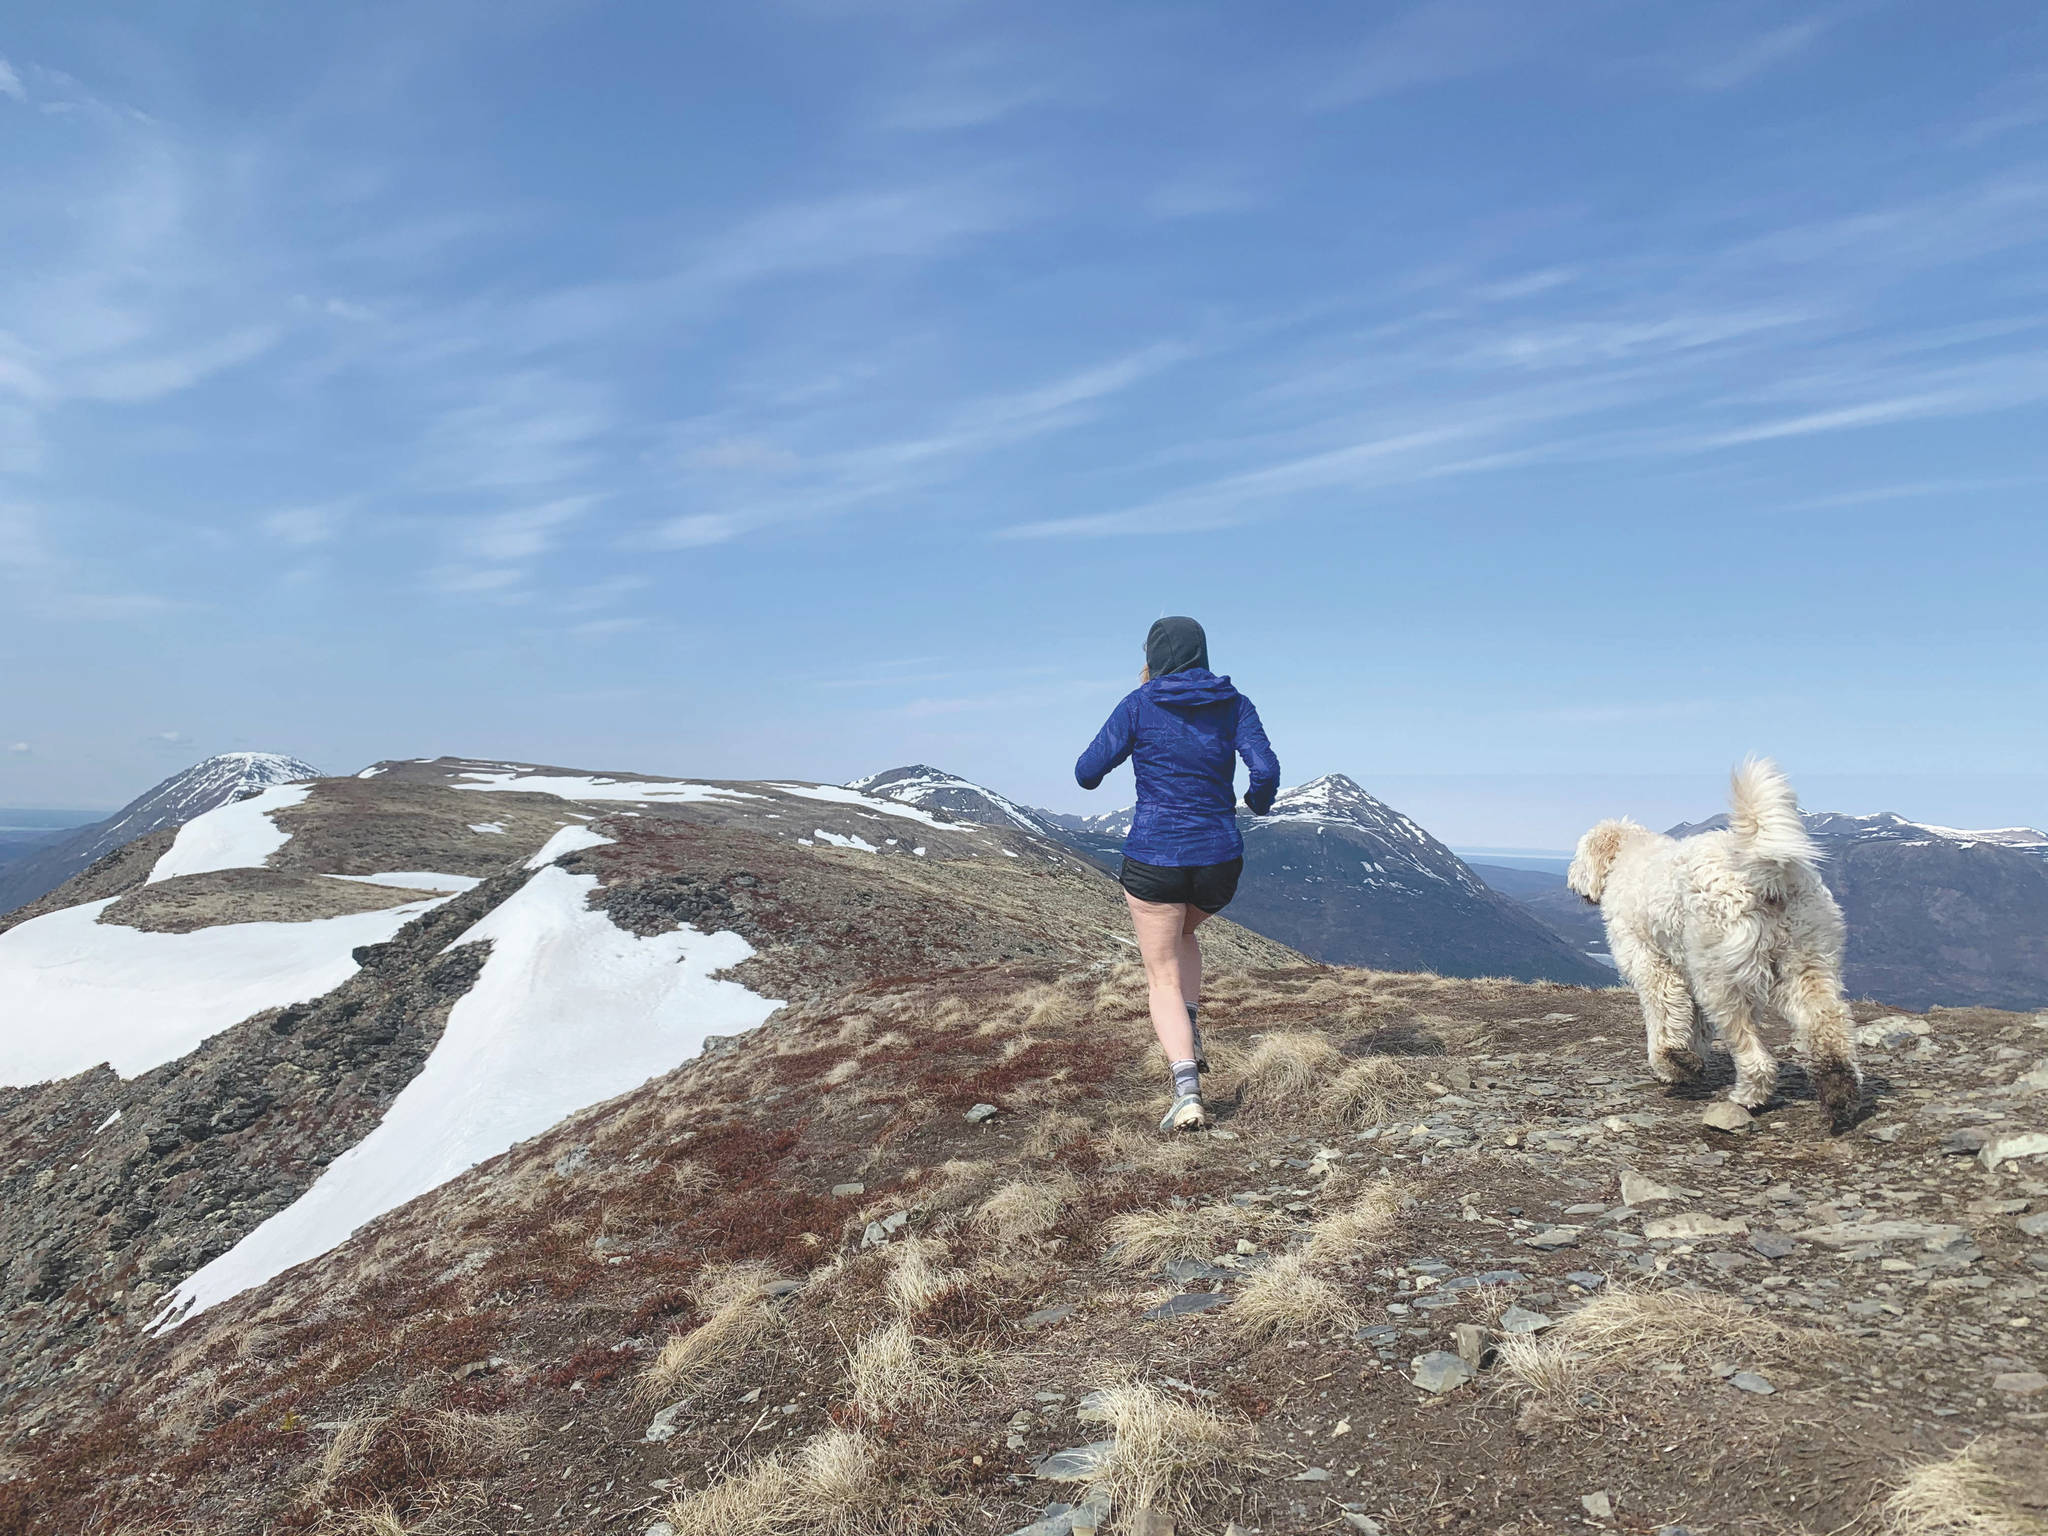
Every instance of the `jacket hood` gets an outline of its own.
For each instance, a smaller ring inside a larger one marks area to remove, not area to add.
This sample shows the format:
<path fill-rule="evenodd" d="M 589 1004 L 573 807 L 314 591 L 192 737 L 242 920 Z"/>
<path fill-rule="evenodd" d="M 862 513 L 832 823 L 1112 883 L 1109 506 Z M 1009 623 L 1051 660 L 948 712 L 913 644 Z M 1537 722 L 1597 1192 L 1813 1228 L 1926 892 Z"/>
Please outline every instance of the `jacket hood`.
<path fill-rule="evenodd" d="M 1201 666 L 1193 666 L 1148 681 L 1142 688 L 1144 695 L 1155 703 L 1168 707 L 1193 707 L 1220 703 L 1236 698 L 1238 693 L 1227 676 L 1218 677 Z"/>
<path fill-rule="evenodd" d="M 1146 663 L 1151 677 L 1158 678 L 1196 669 L 1207 670 L 1209 663 L 1205 632 L 1196 620 L 1184 616 L 1162 617 L 1151 626 L 1145 645 Z"/>

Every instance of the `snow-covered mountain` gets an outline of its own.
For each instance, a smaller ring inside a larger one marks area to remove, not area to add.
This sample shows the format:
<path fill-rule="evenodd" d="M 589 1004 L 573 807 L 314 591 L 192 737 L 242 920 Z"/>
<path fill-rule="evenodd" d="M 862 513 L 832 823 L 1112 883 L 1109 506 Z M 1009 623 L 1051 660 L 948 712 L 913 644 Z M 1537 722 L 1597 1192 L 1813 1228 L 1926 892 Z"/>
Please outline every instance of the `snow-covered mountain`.
<path fill-rule="evenodd" d="M 1611 983 L 1613 973 L 1515 902 L 1491 889 L 1463 861 L 1411 819 L 1381 802 L 1344 774 L 1328 774 L 1278 794 L 1269 816 L 1238 815 L 1246 849 L 1245 873 L 1229 915 L 1246 926 L 1324 961 L 1463 976 L 1499 976 L 1600 985 Z M 1037 812 L 1076 848 L 1114 869 L 1134 807 L 1090 817 Z"/>
<path fill-rule="evenodd" d="M 272 787 L 319 777 L 319 769 L 299 759 L 272 753 L 236 752 L 210 757 L 170 777 L 105 820 L 76 830 L 67 837 L 0 869 L 0 914 L 8 913 L 58 888 L 108 853 L 152 832 L 179 826 L 218 807 Z"/>
<path fill-rule="evenodd" d="M 846 789 L 929 811 L 949 821 L 1020 830 L 1063 847 L 1068 842 L 1062 824 L 1049 814 L 1025 807 L 989 788 L 928 765 L 919 764 L 891 769 L 849 782 Z"/>
<path fill-rule="evenodd" d="M 1848 932 L 1844 979 L 1850 992 L 1917 1009 L 1939 1005 L 2032 1008 L 2048 1005 L 2048 835 L 2027 826 L 1972 831 L 1918 822 L 1890 812 L 1858 815 L 1824 811 L 1803 813 L 1804 824 L 1824 855 L 1820 873 L 1843 907 Z M 1670 828 L 1670 836 L 1684 837 L 1727 827 L 1724 814 Z"/>
<path fill-rule="evenodd" d="M 1427 970 L 1450 976 L 1497 976 L 1601 985 L 1612 983 L 1612 973 L 1574 947 L 1516 903 L 1491 889 L 1443 843 L 1343 774 L 1328 774 L 1279 795 L 1268 817 L 1240 816 L 1246 849 L 1245 876 L 1230 914 L 1245 925 L 1324 961 L 1401 970 Z"/>

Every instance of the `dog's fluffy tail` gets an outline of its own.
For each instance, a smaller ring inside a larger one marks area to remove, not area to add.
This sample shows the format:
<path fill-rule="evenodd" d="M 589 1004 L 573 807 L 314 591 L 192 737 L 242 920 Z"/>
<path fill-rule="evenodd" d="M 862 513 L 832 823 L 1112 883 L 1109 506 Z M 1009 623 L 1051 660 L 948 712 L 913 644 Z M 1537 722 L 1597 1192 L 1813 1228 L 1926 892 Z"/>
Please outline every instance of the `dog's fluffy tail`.
<path fill-rule="evenodd" d="M 1732 773 L 1730 828 L 1736 839 L 1754 859 L 1772 864 L 1816 863 L 1820 853 L 1804 827 L 1794 790 L 1773 760 L 1751 755 Z"/>

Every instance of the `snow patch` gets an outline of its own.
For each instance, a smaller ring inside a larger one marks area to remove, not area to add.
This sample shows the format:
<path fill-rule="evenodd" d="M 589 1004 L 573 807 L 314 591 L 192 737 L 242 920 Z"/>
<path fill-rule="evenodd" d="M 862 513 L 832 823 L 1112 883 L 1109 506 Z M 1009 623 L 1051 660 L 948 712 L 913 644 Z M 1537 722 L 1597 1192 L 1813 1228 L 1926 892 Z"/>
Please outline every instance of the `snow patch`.
<path fill-rule="evenodd" d="M 373 766 L 360 771 L 355 777 L 366 780 L 388 771 L 384 766 Z"/>
<path fill-rule="evenodd" d="M 697 1055 L 707 1034 L 736 1034 L 755 1028 L 782 1005 L 714 975 L 754 953 L 738 934 L 684 929 L 643 939 L 586 906 L 597 879 L 547 866 L 455 942 L 493 944 L 477 983 L 454 1006 L 439 1042 L 416 1078 L 401 1091 L 376 1129 L 331 1164 L 304 1195 L 187 1279 L 170 1297 L 154 1326 L 164 1328 L 326 1252 L 361 1226 L 587 1106 L 619 1095 Z"/>
<path fill-rule="evenodd" d="M 830 832 L 823 829 L 815 829 L 812 837 L 834 846 L 855 849 L 876 854 L 881 851 L 877 846 L 856 835 L 843 835 Z"/>
<path fill-rule="evenodd" d="M 180 1057 L 212 1035 L 262 1011 L 322 996 L 355 974 L 354 948 L 386 942 L 411 920 L 441 903 L 441 898 L 309 922 L 216 925 L 182 934 L 158 933 L 98 921 L 111 899 L 47 913 L 0 934 L 0 993 L 7 1005 L 0 1025 L 0 1085 L 26 1085 L 73 1075 L 104 1062 L 128 1078 Z"/>
<path fill-rule="evenodd" d="M 122 1111 L 118 1108 L 113 1111 L 101 1122 L 95 1128 L 91 1134 L 95 1136 L 119 1121 L 122 1117 Z"/>
<path fill-rule="evenodd" d="M 498 835 L 504 835 L 506 830 L 503 824 L 492 822 L 477 824 L 470 824 L 467 829 L 474 833 Z"/>
<path fill-rule="evenodd" d="M 521 774 L 513 771 L 494 773 L 468 772 L 454 783 L 454 788 L 477 791 L 543 793 L 570 800 L 684 803 L 695 803 L 723 799 L 759 799 L 758 795 L 722 787 L 683 781 L 624 781 L 591 776 Z"/>
<path fill-rule="evenodd" d="M 810 799 L 859 807 L 874 812 L 916 821 L 937 829 L 958 830 L 958 825 L 941 821 L 922 809 L 893 801 L 878 799 L 837 785 L 809 785 L 777 782 L 769 786 L 788 794 Z"/>
<path fill-rule="evenodd" d="M 274 813 L 303 803 L 311 795 L 309 786 L 287 785 L 267 789 L 252 797 L 216 807 L 181 826 L 171 847 L 158 859 L 146 883 L 155 883 L 180 876 L 239 868 L 260 867 L 290 839 L 271 819 Z"/>
<path fill-rule="evenodd" d="M 613 841 L 582 825 L 569 825 L 561 828 L 523 866 L 529 870 L 537 870 L 551 864 L 557 859 L 569 853 L 592 847 L 608 844 Z"/>
<path fill-rule="evenodd" d="M 385 872 L 362 875 L 327 875 L 328 878 L 395 888 L 454 893 L 467 892 L 482 882 L 479 877 L 417 871 Z"/>

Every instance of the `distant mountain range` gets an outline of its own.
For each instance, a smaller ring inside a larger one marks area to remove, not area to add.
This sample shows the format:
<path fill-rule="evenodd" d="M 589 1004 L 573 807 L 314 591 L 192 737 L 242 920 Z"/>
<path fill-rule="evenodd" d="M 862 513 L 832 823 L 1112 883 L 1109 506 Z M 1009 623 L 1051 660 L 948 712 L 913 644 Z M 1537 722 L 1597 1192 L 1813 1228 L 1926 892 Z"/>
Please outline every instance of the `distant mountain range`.
<path fill-rule="evenodd" d="M 1492 975 L 1596 985 L 1612 984 L 1614 975 L 1511 899 L 1493 890 L 1444 845 L 1343 775 L 1331 774 L 1279 795 L 1269 816 L 1238 818 L 1246 846 L 1246 874 L 1228 914 L 1246 927 L 1324 961 L 1467 977 Z M 1018 827 L 1063 842 L 1111 870 L 1117 868 L 1132 809 L 1085 817 L 1023 807 L 980 785 L 919 764 L 855 781 L 851 788 L 896 799 L 959 820 Z"/>
<path fill-rule="evenodd" d="M 1342 774 L 1328 774 L 1279 795 L 1268 817 L 1240 816 L 1246 849 L 1246 875 L 1230 914 L 1246 926 L 1327 962 L 1464 977 L 1498 976 L 1599 986 L 1613 984 L 1614 975 L 1512 899 L 1491 888 L 1445 845 Z"/>
<path fill-rule="evenodd" d="M 109 818 L 75 829 L 53 841 L 39 840 L 18 857 L 0 864 L 0 914 L 8 913 L 57 889 L 109 852 L 151 832 L 176 827 L 212 809 L 276 785 L 320 777 L 318 769 L 301 760 L 276 754 L 241 752 L 214 756 L 168 778 Z"/>

